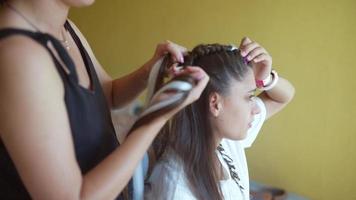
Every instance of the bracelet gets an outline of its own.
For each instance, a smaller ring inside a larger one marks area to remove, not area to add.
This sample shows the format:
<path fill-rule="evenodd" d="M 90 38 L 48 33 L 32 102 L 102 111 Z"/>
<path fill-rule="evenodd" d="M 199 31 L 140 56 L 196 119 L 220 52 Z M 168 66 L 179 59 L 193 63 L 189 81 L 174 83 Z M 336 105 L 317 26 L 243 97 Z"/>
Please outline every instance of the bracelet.
<path fill-rule="evenodd" d="M 269 83 L 266 85 L 262 87 L 259 87 L 260 90 L 267 91 L 272 89 L 277 83 L 279 79 L 278 73 L 274 70 L 272 70 L 270 75 L 271 79 L 270 83 Z"/>
<path fill-rule="evenodd" d="M 257 88 L 262 88 L 270 84 L 271 84 L 272 79 L 271 76 L 272 78 L 271 72 L 268 77 L 263 80 L 256 80 L 256 84 Z"/>

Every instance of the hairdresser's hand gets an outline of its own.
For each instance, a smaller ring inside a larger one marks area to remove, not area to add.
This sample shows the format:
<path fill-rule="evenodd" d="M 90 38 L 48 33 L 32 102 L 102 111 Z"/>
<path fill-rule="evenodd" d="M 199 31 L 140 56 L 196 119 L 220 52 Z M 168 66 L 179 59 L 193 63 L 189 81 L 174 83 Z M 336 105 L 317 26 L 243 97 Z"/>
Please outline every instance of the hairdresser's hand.
<path fill-rule="evenodd" d="M 209 80 L 209 77 L 204 70 L 199 67 L 195 66 L 188 66 L 176 73 L 177 77 L 179 75 L 188 74 L 193 77 L 196 81 L 197 83 L 190 92 L 188 96 L 184 102 L 179 106 L 163 116 L 164 117 L 168 120 L 170 118 L 180 110 L 186 106 L 190 104 L 199 99 Z"/>
<path fill-rule="evenodd" d="M 150 60 L 154 60 L 152 61 L 156 62 L 161 58 L 166 55 L 169 54 L 171 55 L 172 63 L 183 63 L 184 61 L 184 56 L 187 52 L 187 49 L 184 47 L 167 40 L 167 41 L 161 43 L 157 45 L 153 58 Z M 177 71 L 176 66 L 177 65 L 172 65 L 168 74 L 173 75 Z"/>
<path fill-rule="evenodd" d="M 262 80 L 269 76 L 272 69 L 272 58 L 266 50 L 256 42 L 251 40 L 247 37 L 244 37 L 241 42 L 240 46 L 241 54 L 253 67 L 253 68 L 255 75 L 256 80 Z"/>

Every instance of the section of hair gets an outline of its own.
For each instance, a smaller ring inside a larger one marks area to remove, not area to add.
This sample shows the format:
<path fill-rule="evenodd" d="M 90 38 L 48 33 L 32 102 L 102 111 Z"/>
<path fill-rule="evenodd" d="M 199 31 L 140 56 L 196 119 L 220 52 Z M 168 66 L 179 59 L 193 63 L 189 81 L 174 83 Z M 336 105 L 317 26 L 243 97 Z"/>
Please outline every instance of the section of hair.
<path fill-rule="evenodd" d="M 230 85 L 232 80 L 236 80 L 241 81 L 250 66 L 246 63 L 237 48 L 231 45 L 211 44 L 203 44 L 195 47 L 185 58 L 185 63 L 182 63 L 183 66 L 199 66 L 209 75 L 210 79 L 200 98 L 195 102 L 187 106 L 175 115 L 162 129 L 152 145 L 155 159 L 159 160 L 162 155 L 169 149 L 173 151 L 182 162 L 185 175 L 187 179 L 190 189 L 197 199 L 214 200 L 221 200 L 223 199 L 219 183 L 218 171 L 216 168 L 216 161 L 215 152 L 216 148 L 215 139 L 211 129 L 208 117 L 209 113 L 209 96 L 212 92 L 216 92 L 222 95 L 228 95 Z"/>

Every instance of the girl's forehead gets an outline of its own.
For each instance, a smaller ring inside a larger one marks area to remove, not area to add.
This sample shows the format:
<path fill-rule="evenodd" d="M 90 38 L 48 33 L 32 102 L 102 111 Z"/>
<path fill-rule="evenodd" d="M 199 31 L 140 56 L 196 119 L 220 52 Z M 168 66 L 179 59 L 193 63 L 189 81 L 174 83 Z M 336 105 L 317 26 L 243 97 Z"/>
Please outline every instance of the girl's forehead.
<path fill-rule="evenodd" d="M 235 91 L 245 92 L 249 92 L 256 89 L 256 85 L 254 75 L 252 70 L 248 70 L 245 75 L 243 79 L 241 80 L 232 79 L 231 81 L 230 88 L 231 89 Z"/>

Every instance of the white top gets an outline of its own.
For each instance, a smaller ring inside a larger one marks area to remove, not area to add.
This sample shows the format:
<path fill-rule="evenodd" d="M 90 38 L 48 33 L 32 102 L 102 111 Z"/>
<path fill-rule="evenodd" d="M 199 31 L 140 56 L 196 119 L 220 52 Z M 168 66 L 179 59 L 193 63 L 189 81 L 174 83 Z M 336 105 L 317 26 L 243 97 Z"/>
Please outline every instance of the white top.
<path fill-rule="evenodd" d="M 237 173 L 241 180 L 240 183 L 244 188 L 243 195 L 235 181 L 231 178 L 228 166 L 217 150 L 218 157 L 223 167 L 224 174 L 226 179 L 220 181 L 220 186 L 225 200 L 250 200 L 249 189 L 249 176 L 245 153 L 245 148 L 249 148 L 256 138 L 266 118 L 266 109 L 262 100 L 256 97 L 256 102 L 262 112 L 255 116 L 252 126 L 248 131 L 247 136 L 244 140 L 236 141 L 225 139 L 220 142 L 224 149 L 224 153 L 228 155 L 233 160 L 233 164 Z M 150 200 L 183 200 L 197 200 L 190 191 L 183 170 L 182 166 L 173 155 L 168 153 L 163 159 L 158 162 L 154 168 L 145 188 L 145 199 Z"/>

